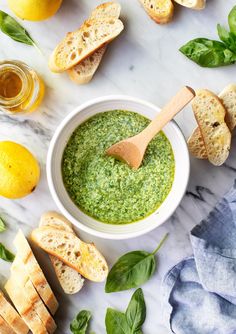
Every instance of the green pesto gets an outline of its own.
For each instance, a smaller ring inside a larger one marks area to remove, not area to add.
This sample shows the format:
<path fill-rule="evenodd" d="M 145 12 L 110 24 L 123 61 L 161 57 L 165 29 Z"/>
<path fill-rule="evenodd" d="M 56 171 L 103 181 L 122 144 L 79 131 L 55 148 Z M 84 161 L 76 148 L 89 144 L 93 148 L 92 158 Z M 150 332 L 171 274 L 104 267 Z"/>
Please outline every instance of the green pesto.
<path fill-rule="evenodd" d="M 65 187 L 69 195 L 76 205 L 84 212 L 90 216 L 100 221 L 111 224 L 125 224 L 137 221 L 146 217 L 155 211 L 164 201 L 171 189 L 174 177 L 175 167 L 174 155 L 170 143 L 162 131 L 151 142 L 148 147 L 141 167 L 137 170 L 132 170 L 129 166 L 124 163 L 106 155 L 105 150 L 113 144 L 123 139 L 134 135 L 140 132 L 149 124 L 150 120 L 134 112 L 119 110 L 113 110 L 98 114 L 88 119 L 75 130 L 70 138 L 64 151 L 62 162 L 62 172 Z"/>

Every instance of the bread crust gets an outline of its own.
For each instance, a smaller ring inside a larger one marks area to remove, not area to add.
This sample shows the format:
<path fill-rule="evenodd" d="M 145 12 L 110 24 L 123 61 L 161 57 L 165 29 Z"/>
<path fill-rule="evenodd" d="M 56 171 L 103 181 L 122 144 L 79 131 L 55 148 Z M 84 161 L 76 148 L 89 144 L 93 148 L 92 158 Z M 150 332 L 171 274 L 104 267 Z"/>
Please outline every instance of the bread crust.
<path fill-rule="evenodd" d="M 141 3 L 148 14 L 156 23 L 160 24 L 164 24 L 169 23 L 172 19 L 174 12 L 174 6 L 171 0 L 140 0 Z"/>

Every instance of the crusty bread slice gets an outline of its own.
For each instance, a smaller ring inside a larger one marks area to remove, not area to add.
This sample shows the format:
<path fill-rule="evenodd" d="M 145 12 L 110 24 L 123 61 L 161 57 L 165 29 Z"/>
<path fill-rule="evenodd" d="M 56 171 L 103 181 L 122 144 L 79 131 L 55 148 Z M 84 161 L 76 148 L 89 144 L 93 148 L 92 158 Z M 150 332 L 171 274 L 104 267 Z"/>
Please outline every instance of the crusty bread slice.
<path fill-rule="evenodd" d="M 91 13 L 90 18 L 91 19 L 93 18 L 98 19 L 102 19 L 105 17 L 119 18 L 121 10 L 121 6 L 118 2 L 114 2 L 112 1 L 110 2 L 106 2 L 97 6 Z"/>
<path fill-rule="evenodd" d="M 45 226 L 34 230 L 31 235 L 33 240 L 40 247 L 50 254 L 57 257 L 62 261 L 76 270 L 83 276 L 91 281 L 100 282 L 105 280 L 108 274 L 108 267 L 105 259 L 96 248 L 93 244 L 89 244 L 85 243 L 73 234 L 58 229 Z"/>
<path fill-rule="evenodd" d="M 55 256 L 49 255 L 51 261 L 60 284 L 65 293 L 70 294 L 74 294 L 80 291 L 84 284 L 84 280 L 78 272 L 61 261 Z M 55 227 L 63 230 L 69 232 L 74 233 L 71 223 L 63 216 L 56 212 L 47 212 L 41 216 L 39 226 L 46 226 Z"/>
<path fill-rule="evenodd" d="M 191 154 L 195 157 L 199 159 L 207 159 L 207 152 L 205 146 L 200 129 L 198 128 L 200 127 L 196 127 L 191 135 L 188 140 L 188 147 Z"/>
<path fill-rule="evenodd" d="M 93 53 L 103 46 L 111 41 L 120 34 L 124 27 L 122 22 L 118 19 L 110 18 L 103 18 L 101 19 L 92 19 L 84 22 L 80 29 L 68 34 L 56 48 L 53 53 L 50 59 L 49 63 L 49 67 L 53 72 L 57 72 L 59 73 L 65 71 L 74 66 Z"/>
<path fill-rule="evenodd" d="M 25 291 L 17 285 L 15 278 L 11 276 L 9 280 L 7 282 L 5 286 L 5 290 L 6 290 L 8 294 L 16 308 L 19 313 L 32 332 L 34 334 L 47 334 L 47 331 L 41 320 L 34 309 L 30 301 L 27 297 Z"/>
<path fill-rule="evenodd" d="M 48 308 L 51 314 L 55 314 L 58 307 L 58 303 L 54 294 L 50 286 L 33 253 L 29 244 L 22 231 L 20 229 L 13 242 L 16 248 L 19 255 L 25 266 L 27 272 L 35 288 L 39 294 L 45 304 Z"/>
<path fill-rule="evenodd" d="M 14 308 L 7 300 L 1 291 L 0 292 L 0 315 L 8 324 L 14 331 L 14 333 L 21 334 L 26 334 L 29 332 L 29 328 L 28 327 Z"/>
<path fill-rule="evenodd" d="M 10 327 L 8 323 L 0 316 L 0 334 L 15 334 L 14 330 Z"/>
<path fill-rule="evenodd" d="M 196 96 L 193 100 L 192 105 L 193 111 L 202 135 L 205 145 L 207 151 L 207 155 L 210 162 L 215 165 L 218 166 L 222 165 L 228 157 L 231 143 L 231 133 L 225 122 L 225 116 L 226 112 L 224 107 L 217 96 L 213 93 L 205 89 L 201 89 L 203 90 L 198 90 Z"/>
<path fill-rule="evenodd" d="M 16 281 L 18 286 L 24 291 L 28 299 L 31 302 L 32 306 L 40 318 L 42 322 L 46 328 L 49 334 L 54 333 L 57 327 L 54 320 L 45 306 L 33 285 L 24 267 L 24 264 L 19 256 L 20 255 L 17 255 L 14 260 L 11 267 L 11 271 L 12 275 Z"/>
<path fill-rule="evenodd" d="M 183 6 L 193 9 L 200 10 L 205 8 L 206 0 L 173 0 L 177 3 Z"/>
<path fill-rule="evenodd" d="M 226 86 L 223 91 L 219 94 L 219 97 L 224 106 L 226 110 L 226 114 L 225 121 L 232 132 L 235 127 L 236 127 L 236 86 L 235 84 L 231 84 L 227 86 Z"/>
<path fill-rule="evenodd" d="M 141 3 L 148 14 L 156 23 L 160 24 L 164 24 L 170 22 L 173 16 L 174 11 L 174 7 L 172 1 L 170 0 L 140 0 Z"/>

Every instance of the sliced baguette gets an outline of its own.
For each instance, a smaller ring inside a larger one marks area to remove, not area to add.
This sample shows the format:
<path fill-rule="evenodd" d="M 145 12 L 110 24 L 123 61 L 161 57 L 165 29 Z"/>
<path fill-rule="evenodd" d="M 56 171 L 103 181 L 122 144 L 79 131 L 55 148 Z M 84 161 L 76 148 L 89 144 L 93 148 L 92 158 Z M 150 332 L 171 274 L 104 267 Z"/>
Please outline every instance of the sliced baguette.
<path fill-rule="evenodd" d="M 118 19 L 110 18 L 92 19 L 84 22 L 80 29 L 68 34 L 56 48 L 53 53 L 50 59 L 49 64 L 49 68 L 54 72 L 63 72 L 69 69 L 74 66 L 93 53 L 111 41 L 120 34 L 124 27 L 122 22 Z"/>
<path fill-rule="evenodd" d="M 25 266 L 27 272 L 35 288 L 39 294 L 45 304 L 48 308 L 51 314 L 55 314 L 58 307 L 58 303 L 55 296 L 40 267 L 35 257 L 27 240 L 20 229 L 13 242 L 21 259 Z"/>
<path fill-rule="evenodd" d="M 2 292 L 0 290 L 0 315 L 8 324 L 14 331 L 14 333 L 21 334 L 26 334 L 29 332 L 29 328 L 19 315 L 14 308 L 7 300 L 4 296 Z"/>
<path fill-rule="evenodd" d="M 0 334 L 15 334 L 14 330 L 10 327 L 8 323 L 0 316 Z"/>
<path fill-rule="evenodd" d="M 232 132 L 235 127 L 236 127 L 236 86 L 235 84 L 231 84 L 227 86 L 226 86 L 223 91 L 219 94 L 219 97 L 224 106 L 226 110 L 226 114 L 225 121 Z"/>
<path fill-rule="evenodd" d="M 200 127 L 196 127 L 191 135 L 188 140 L 188 147 L 191 154 L 195 157 L 199 159 L 207 159 L 207 152 L 205 146 L 200 129 L 198 128 Z"/>
<path fill-rule="evenodd" d="M 174 11 L 174 7 L 172 1 L 170 0 L 140 0 L 140 1 L 148 15 L 157 23 L 160 24 L 164 24 L 170 22 L 173 16 Z"/>
<path fill-rule="evenodd" d="M 192 103 L 192 108 L 203 138 L 207 153 L 208 158 L 210 162 L 214 165 L 219 166 L 223 164 L 228 157 L 231 143 L 231 133 L 225 122 L 225 116 L 226 112 L 224 107 L 217 96 L 211 92 L 203 89 L 198 91 Z"/>
<path fill-rule="evenodd" d="M 11 267 L 11 271 L 12 277 L 16 280 L 17 284 L 25 293 L 32 306 L 41 320 L 47 330 L 48 334 L 54 333 L 56 329 L 56 325 L 54 320 L 48 311 L 30 280 L 29 276 L 25 270 L 24 265 L 18 254 L 14 260 Z"/>
<path fill-rule="evenodd" d="M 84 284 L 84 280 L 80 274 L 75 270 L 64 263 L 57 258 L 51 255 L 49 255 L 51 261 L 60 284 L 65 293 L 70 294 L 74 294 L 80 291 Z M 43 214 L 40 220 L 39 227 L 45 226 L 54 227 L 69 232 L 74 233 L 71 223 L 63 216 L 56 212 L 48 212 Z"/>
<path fill-rule="evenodd" d="M 70 69 L 68 71 L 71 80 L 78 84 L 85 84 L 91 81 L 99 65 L 106 50 L 106 44 L 81 62 Z M 113 2 L 108 2 L 98 6 L 93 10 L 91 14 L 90 19 L 94 18 L 95 19 L 100 19 L 108 17 L 112 17 L 118 19 L 121 11 L 121 7 L 119 3 Z"/>
<path fill-rule="evenodd" d="M 173 0 L 177 3 L 183 6 L 193 9 L 200 10 L 205 8 L 206 0 Z"/>
<path fill-rule="evenodd" d="M 89 244 L 85 243 L 73 234 L 57 229 L 45 226 L 37 229 L 33 230 L 31 236 L 34 242 L 40 247 L 50 254 L 57 257 L 62 261 L 73 268 L 86 278 L 92 281 L 99 282 L 103 281 L 106 279 L 108 272 L 108 267 L 106 262 L 104 258 L 96 248 L 93 244 Z"/>

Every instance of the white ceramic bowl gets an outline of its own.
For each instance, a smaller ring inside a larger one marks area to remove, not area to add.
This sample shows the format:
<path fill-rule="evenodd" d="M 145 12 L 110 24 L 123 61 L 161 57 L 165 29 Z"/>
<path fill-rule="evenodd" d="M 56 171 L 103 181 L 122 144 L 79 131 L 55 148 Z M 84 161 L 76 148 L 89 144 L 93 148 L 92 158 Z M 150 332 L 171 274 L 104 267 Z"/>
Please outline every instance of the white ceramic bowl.
<path fill-rule="evenodd" d="M 189 178 L 190 165 L 188 149 L 183 134 L 175 122 L 171 121 L 163 130 L 170 142 L 174 153 L 175 163 L 175 176 L 171 191 L 163 203 L 153 214 L 138 222 L 125 225 L 115 225 L 102 223 L 84 214 L 73 202 L 68 195 L 63 183 L 61 168 L 61 164 L 63 152 L 69 138 L 76 127 L 90 117 L 98 113 L 110 110 L 119 109 L 138 112 L 152 120 L 159 111 L 159 108 L 147 102 L 132 97 L 124 96 L 108 96 L 95 99 L 83 104 L 78 107 L 64 119 L 56 131 L 50 144 L 47 161 L 47 174 L 49 187 L 53 198 L 61 212 L 76 226 L 82 230 L 95 236 L 110 239 L 125 239 L 139 236 L 152 230 L 166 221 L 173 213 L 178 206 L 185 193 Z"/>

